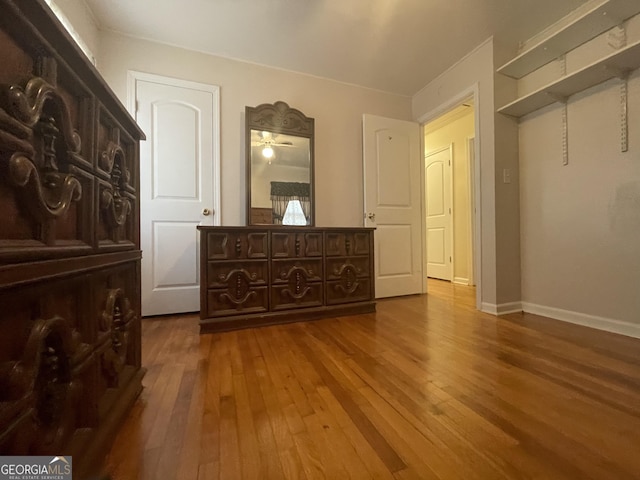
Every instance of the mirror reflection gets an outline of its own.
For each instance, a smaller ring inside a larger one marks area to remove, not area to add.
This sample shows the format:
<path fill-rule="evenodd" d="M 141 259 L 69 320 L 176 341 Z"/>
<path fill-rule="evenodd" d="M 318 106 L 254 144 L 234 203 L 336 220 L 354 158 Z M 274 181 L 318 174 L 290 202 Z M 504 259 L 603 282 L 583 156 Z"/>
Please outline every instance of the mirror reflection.
<path fill-rule="evenodd" d="M 310 215 L 310 139 L 306 138 L 251 129 L 251 195 L 252 223 L 261 223 L 291 225 L 309 225 Z"/>
<path fill-rule="evenodd" d="M 298 110 L 289 107 L 286 103 L 280 101 L 273 104 L 263 104 L 257 107 L 246 107 L 247 197 L 247 225 L 258 225 L 262 224 L 314 226 L 314 195 L 313 172 L 314 120 L 306 116 Z"/>

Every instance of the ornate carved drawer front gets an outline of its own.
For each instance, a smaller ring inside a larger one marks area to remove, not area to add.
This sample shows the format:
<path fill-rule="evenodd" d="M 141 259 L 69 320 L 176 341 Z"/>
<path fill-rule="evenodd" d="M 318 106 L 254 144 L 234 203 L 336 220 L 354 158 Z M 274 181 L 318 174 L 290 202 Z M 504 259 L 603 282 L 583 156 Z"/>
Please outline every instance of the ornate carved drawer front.
<path fill-rule="evenodd" d="M 126 132 L 122 131 L 118 124 L 108 112 L 100 107 L 97 134 L 97 149 L 96 168 L 98 189 L 96 206 L 98 222 L 97 229 L 98 240 L 101 247 L 124 247 L 128 244 L 134 244 L 137 236 L 138 220 L 136 216 L 136 190 L 138 169 L 136 164 L 137 158 L 137 145 Z"/>
<path fill-rule="evenodd" d="M 303 275 L 294 277 L 288 284 L 282 285 L 273 285 L 271 291 L 271 299 L 272 311 L 308 307 L 315 307 L 323 305 L 323 284 L 318 282 L 314 283 L 307 282 Z"/>
<path fill-rule="evenodd" d="M 281 231 L 272 233 L 271 241 L 272 245 L 272 258 L 316 257 L 321 257 L 323 253 L 323 241 L 322 232 L 305 232 Z"/>
<path fill-rule="evenodd" d="M 346 273 L 341 280 L 327 282 L 326 297 L 327 305 L 333 305 L 361 301 L 372 300 L 371 289 L 371 283 L 369 278 L 358 278 L 354 275 Z"/>
<path fill-rule="evenodd" d="M 370 235 L 366 232 L 326 232 L 326 256 L 333 256 L 369 255 L 370 249 Z"/>
<path fill-rule="evenodd" d="M 231 286 L 227 289 L 208 290 L 207 295 L 207 316 L 212 317 L 221 317 L 235 315 L 267 312 L 269 309 L 268 287 L 249 287 L 249 282 L 238 275 L 236 276 L 237 282 L 235 286 Z"/>
<path fill-rule="evenodd" d="M 246 261 L 242 262 L 227 262 L 223 263 L 215 262 L 209 262 L 207 266 L 207 275 L 206 279 L 208 288 L 237 288 L 238 282 L 242 283 L 246 282 L 249 286 L 259 286 L 266 285 L 268 281 L 268 263 L 265 261 Z"/>
<path fill-rule="evenodd" d="M 304 276 L 307 282 L 314 282 L 322 280 L 322 259 L 303 259 L 301 260 L 273 260 L 272 265 L 272 272 L 271 276 L 273 284 L 284 283 L 289 283 L 294 278 L 300 275 Z"/>
<path fill-rule="evenodd" d="M 323 304 L 322 271 L 322 259 L 304 259 L 302 260 L 272 260 L 272 292 L 271 297 L 272 309 L 276 310 L 306 307 L 319 306 Z"/>
<path fill-rule="evenodd" d="M 346 259 L 336 258 L 329 258 L 326 262 L 326 270 L 325 275 L 328 280 L 336 280 L 341 279 L 345 276 L 350 276 L 355 278 L 370 277 L 370 259 L 367 255 L 363 257 L 354 257 Z"/>
<path fill-rule="evenodd" d="M 258 232 L 240 232 L 236 231 L 232 231 L 208 232 L 206 241 L 207 249 L 207 259 L 212 260 L 255 259 L 266 259 L 268 256 L 268 232 L 264 231 Z"/>
<path fill-rule="evenodd" d="M 29 58 L 27 51 L 21 49 L 6 36 L 0 46 L 0 59 L 21 58 L 21 62 L 5 64 L 0 81 L 0 203 L 3 213 L 3 227 L 0 233 L 0 257 L 10 257 L 10 261 L 21 260 L 20 255 L 35 258 L 69 256 L 93 248 L 93 197 L 94 177 L 86 155 L 90 150 L 90 100 L 86 91 L 73 91 L 61 81 L 57 61 L 47 57 Z M 34 61 L 39 64 L 37 68 L 20 71 L 15 69 L 18 65 L 25 67 Z"/>

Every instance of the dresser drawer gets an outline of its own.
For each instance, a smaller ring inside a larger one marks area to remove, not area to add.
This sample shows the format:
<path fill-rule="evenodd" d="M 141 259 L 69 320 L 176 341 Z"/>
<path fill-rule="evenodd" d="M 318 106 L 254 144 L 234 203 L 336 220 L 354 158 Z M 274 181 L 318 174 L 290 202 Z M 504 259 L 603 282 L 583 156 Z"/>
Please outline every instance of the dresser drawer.
<path fill-rule="evenodd" d="M 267 231 L 247 232 L 232 230 L 226 231 L 209 231 L 206 235 L 206 259 L 211 260 L 255 259 L 266 259 L 268 256 L 268 235 Z"/>
<path fill-rule="evenodd" d="M 315 232 L 273 231 L 271 234 L 271 246 L 272 258 L 286 258 L 309 257 L 321 257 L 323 250 L 323 239 L 322 232 Z"/>
<path fill-rule="evenodd" d="M 268 286 L 263 287 L 254 287 L 237 289 L 232 287 L 225 289 L 216 289 L 207 291 L 207 317 L 218 317 L 265 312 L 269 310 Z"/>
<path fill-rule="evenodd" d="M 246 282 L 248 284 L 252 286 L 261 285 L 266 285 L 268 281 L 268 262 L 259 260 L 257 261 L 231 262 L 218 262 L 210 261 L 207 265 L 207 288 L 224 288 Z"/>
<path fill-rule="evenodd" d="M 326 252 L 326 256 L 339 256 L 366 255 L 370 255 L 370 243 L 371 235 L 367 232 L 354 232 L 347 231 L 343 232 L 325 232 Z"/>
<path fill-rule="evenodd" d="M 370 259 L 367 255 L 363 257 L 341 258 L 326 258 L 326 270 L 325 275 L 328 280 L 337 280 L 350 277 L 354 278 L 369 277 L 370 273 Z"/>
<path fill-rule="evenodd" d="M 359 278 L 349 281 L 345 280 L 345 279 L 327 282 L 326 294 L 326 303 L 330 305 L 371 300 L 371 284 L 369 278 Z"/>
<path fill-rule="evenodd" d="M 294 282 L 296 276 L 301 275 L 305 277 L 308 282 L 318 281 L 322 280 L 322 259 L 303 259 L 301 260 L 273 260 L 271 276 L 273 284 L 282 283 L 288 283 L 293 280 Z"/>
<path fill-rule="evenodd" d="M 293 282 L 281 285 L 273 285 L 271 289 L 271 307 L 274 311 L 279 310 L 292 309 L 306 307 L 318 307 L 323 305 L 323 284 L 319 282 L 313 283 L 307 283 L 303 281 L 297 284 Z"/>

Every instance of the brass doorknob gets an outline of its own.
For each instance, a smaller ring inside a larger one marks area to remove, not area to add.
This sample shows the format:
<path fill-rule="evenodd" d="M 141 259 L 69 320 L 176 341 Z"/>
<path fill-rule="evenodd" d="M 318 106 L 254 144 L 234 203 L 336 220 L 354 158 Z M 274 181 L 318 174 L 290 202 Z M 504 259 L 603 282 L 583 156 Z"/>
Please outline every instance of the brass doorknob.
<path fill-rule="evenodd" d="M 211 212 L 209 209 L 205 208 L 206 209 L 203 209 L 202 213 L 204 216 L 208 216 L 212 213 Z"/>

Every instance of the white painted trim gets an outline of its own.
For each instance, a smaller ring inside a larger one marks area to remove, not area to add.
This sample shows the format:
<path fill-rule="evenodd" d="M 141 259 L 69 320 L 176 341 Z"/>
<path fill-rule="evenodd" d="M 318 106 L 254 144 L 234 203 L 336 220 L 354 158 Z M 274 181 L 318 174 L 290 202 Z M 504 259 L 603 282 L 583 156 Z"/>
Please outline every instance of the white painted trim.
<path fill-rule="evenodd" d="M 534 304 L 527 302 L 522 302 L 522 308 L 524 312 L 543 316 L 554 319 L 584 326 L 609 332 L 636 338 L 640 338 L 640 324 L 635 324 L 618 320 L 581 313 L 557 308 Z"/>
<path fill-rule="evenodd" d="M 222 226 L 221 193 L 220 161 L 220 87 L 212 85 L 137 71 L 131 70 L 127 70 L 127 108 L 132 117 L 136 119 L 136 100 L 137 98 L 136 81 L 143 81 L 178 87 L 186 88 L 208 92 L 212 95 L 214 100 L 212 137 L 213 143 L 213 170 L 211 182 L 213 190 L 213 226 Z"/>
<path fill-rule="evenodd" d="M 483 301 L 481 310 L 486 313 L 498 316 L 513 313 L 518 313 L 523 311 L 521 302 L 513 302 L 501 304 L 492 304 L 484 302 Z"/>
<path fill-rule="evenodd" d="M 427 295 L 428 291 L 427 258 L 427 233 L 426 216 L 427 212 L 426 207 L 426 159 L 425 154 L 426 150 L 425 135 L 425 125 L 420 122 L 420 157 L 421 179 L 420 185 L 421 191 L 421 242 L 422 264 L 422 293 Z"/>
<path fill-rule="evenodd" d="M 454 276 L 453 281 L 454 284 L 469 285 L 469 279 L 461 277 L 455 277 Z"/>
<path fill-rule="evenodd" d="M 482 312 L 494 315 L 498 315 L 497 310 L 497 305 L 484 302 L 483 302 L 480 309 Z"/>
<path fill-rule="evenodd" d="M 474 278 L 476 286 L 476 308 L 485 312 L 482 300 L 482 215 L 482 191 L 480 183 L 481 175 L 481 146 L 480 121 L 481 101 L 479 93 L 479 83 L 477 82 L 445 102 L 418 118 L 418 122 L 423 126 L 430 121 L 459 105 L 469 98 L 473 98 L 474 110 L 474 145 L 475 155 L 473 168 L 474 186 L 474 196 L 472 208 L 475 212 L 474 222 L 476 226 L 472 240 L 473 246 Z M 423 238 L 426 238 L 426 214 L 423 214 Z M 470 55 L 493 39 L 489 38 L 470 53 Z M 423 194 L 423 210 L 425 201 L 425 180 L 423 174 Z M 426 257 L 426 240 L 423 244 L 423 257 Z M 422 155 L 422 169 L 424 173 L 424 155 Z M 425 284 L 424 291 L 426 291 L 426 275 L 423 275 Z"/>
<path fill-rule="evenodd" d="M 475 151 L 475 137 L 471 136 L 466 138 L 466 158 L 468 170 L 468 186 L 469 206 L 470 210 L 469 215 L 469 241 L 467 255 L 467 263 L 468 285 L 475 285 L 475 260 L 474 256 L 475 252 L 474 247 L 476 226 L 474 209 L 475 203 L 475 169 L 474 165 L 476 152 Z"/>

